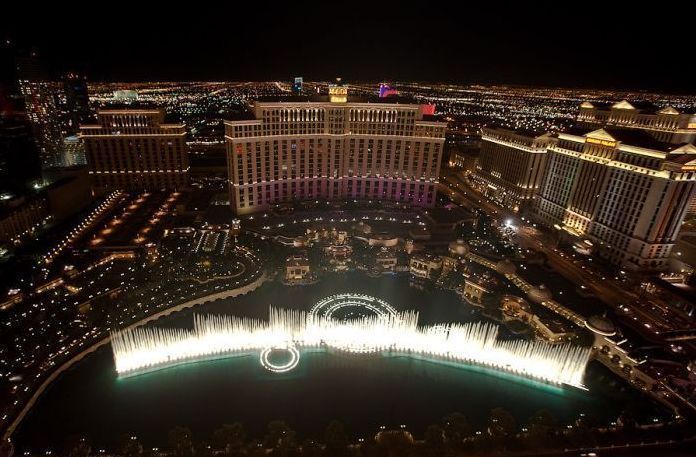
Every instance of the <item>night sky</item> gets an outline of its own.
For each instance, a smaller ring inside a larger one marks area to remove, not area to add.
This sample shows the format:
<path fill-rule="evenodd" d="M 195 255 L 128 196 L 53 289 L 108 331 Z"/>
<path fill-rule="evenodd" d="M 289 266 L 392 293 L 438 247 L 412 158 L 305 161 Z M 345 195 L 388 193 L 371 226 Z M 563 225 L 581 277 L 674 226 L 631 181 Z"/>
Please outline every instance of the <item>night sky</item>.
<path fill-rule="evenodd" d="M 272 6 L 273 2 L 243 2 L 229 1 L 218 6 L 202 6 L 202 2 L 167 2 L 165 13 L 144 10 L 133 5 L 96 2 L 84 5 L 63 1 L 38 16 L 27 11 L 3 19 L 1 36 L 12 39 L 19 48 L 37 47 L 47 68 L 55 75 L 70 70 L 82 71 L 93 81 L 214 80 L 287 80 L 299 74 L 307 80 L 327 80 L 339 76 L 352 81 L 397 80 L 445 81 L 463 83 L 505 83 L 527 85 L 640 89 L 667 92 L 696 93 L 696 51 L 693 46 L 693 22 L 675 10 L 650 9 L 634 18 L 638 1 L 624 11 L 610 11 L 609 2 L 556 2 L 540 8 L 539 3 L 520 2 L 512 9 L 501 2 L 465 3 L 455 9 L 440 1 L 421 1 L 416 9 L 403 2 L 324 2 L 312 5 L 298 1 Z"/>

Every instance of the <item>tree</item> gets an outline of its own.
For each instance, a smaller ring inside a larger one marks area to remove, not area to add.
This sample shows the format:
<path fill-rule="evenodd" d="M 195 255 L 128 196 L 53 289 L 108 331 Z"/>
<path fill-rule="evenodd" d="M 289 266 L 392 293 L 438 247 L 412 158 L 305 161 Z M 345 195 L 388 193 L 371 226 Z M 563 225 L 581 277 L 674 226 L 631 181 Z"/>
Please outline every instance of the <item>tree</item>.
<path fill-rule="evenodd" d="M 389 457 L 401 457 L 407 455 L 412 451 L 413 441 L 412 437 L 408 432 L 401 430 L 387 430 L 379 433 L 377 439 L 378 449 Z"/>
<path fill-rule="evenodd" d="M 264 448 L 262 443 L 256 440 L 250 442 L 246 447 L 246 455 L 249 457 L 266 457 L 266 452 Z"/>
<path fill-rule="evenodd" d="M 349 441 L 343 425 L 340 421 L 334 420 L 328 424 L 325 433 L 325 444 L 327 453 L 332 456 L 341 456 L 347 454 Z"/>
<path fill-rule="evenodd" d="M 444 447 L 445 439 L 444 432 L 443 428 L 436 424 L 431 424 L 433 425 L 428 426 L 425 433 L 425 438 L 426 452 L 430 455 L 441 455 Z"/>
<path fill-rule="evenodd" d="M 66 442 L 67 457 L 88 457 L 91 452 L 91 446 L 88 439 L 84 436 L 74 436 L 69 438 Z"/>
<path fill-rule="evenodd" d="M 476 237 L 477 229 L 476 224 L 472 221 L 463 221 L 457 228 L 457 234 L 458 238 L 461 238 L 465 240 L 470 240 Z"/>
<path fill-rule="evenodd" d="M 135 435 L 126 434 L 121 437 L 119 446 L 121 455 L 123 457 L 136 457 L 140 456 L 143 452 L 143 448 L 141 444 Z"/>
<path fill-rule="evenodd" d="M 492 226 L 493 220 L 488 214 L 483 211 L 480 211 L 477 219 L 475 229 L 476 235 L 480 238 L 487 239 L 492 232 Z"/>
<path fill-rule="evenodd" d="M 276 450 L 275 454 L 283 456 L 292 454 L 297 448 L 295 432 L 283 421 L 277 420 L 269 422 L 268 426 L 268 432 L 264 439 L 264 448 Z"/>
<path fill-rule="evenodd" d="M 455 412 L 446 416 L 443 420 L 443 433 L 444 443 L 448 446 L 455 449 L 460 449 L 464 442 L 465 438 L 471 435 L 471 431 L 469 423 L 466 417 L 461 413 Z"/>
<path fill-rule="evenodd" d="M 598 432 L 596 428 L 597 424 L 596 420 L 590 416 L 581 415 L 567 435 L 568 445 L 575 448 L 580 447 L 589 447 L 597 445 Z"/>
<path fill-rule="evenodd" d="M 321 444 L 311 439 L 308 439 L 303 442 L 302 447 L 302 457 L 323 457 L 323 450 Z"/>
<path fill-rule="evenodd" d="M 558 428 L 556 420 L 548 410 L 542 409 L 534 414 L 530 419 L 528 435 L 529 442 L 532 448 L 537 449 L 544 449 L 553 448 L 557 443 L 557 436 Z"/>
<path fill-rule="evenodd" d="M 168 432 L 168 443 L 170 447 L 178 457 L 187 457 L 193 455 L 193 445 L 192 432 L 186 427 L 177 426 Z"/>
<path fill-rule="evenodd" d="M 490 412 L 488 422 L 488 432 L 491 437 L 496 438 L 505 438 L 514 435 L 517 431 L 517 422 L 512 414 L 508 411 L 502 408 L 495 408 Z"/>
<path fill-rule="evenodd" d="M 218 449 L 224 450 L 227 455 L 232 455 L 240 452 L 245 443 L 246 437 L 246 431 L 243 425 L 239 422 L 235 422 L 231 424 L 225 424 L 214 432 L 213 437 L 213 442 Z"/>
<path fill-rule="evenodd" d="M 205 442 L 202 442 L 195 446 L 194 456 L 197 457 L 211 457 L 214 455 L 213 452 L 211 445 Z"/>
<path fill-rule="evenodd" d="M 617 419 L 617 424 L 625 431 L 630 431 L 634 430 L 637 426 L 637 421 L 635 412 L 634 408 L 629 407 L 621 412 L 621 413 Z"/>
<path fill-rule="evenodd" d="M 502 299 L 504 294 L 500 290 L 495 290 L 485 294 L 482 300 L 482 304 L 486 310 L 487 313 L 492 314 L 496 316 L 501 316 L 501 305 Z"/>

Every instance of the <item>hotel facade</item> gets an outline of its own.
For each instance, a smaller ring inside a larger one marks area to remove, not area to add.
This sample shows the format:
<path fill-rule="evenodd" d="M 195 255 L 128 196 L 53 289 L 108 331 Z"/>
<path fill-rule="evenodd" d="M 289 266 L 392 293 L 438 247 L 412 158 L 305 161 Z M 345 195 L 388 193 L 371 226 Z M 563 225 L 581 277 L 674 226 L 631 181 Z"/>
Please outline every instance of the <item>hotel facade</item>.
<path fill-rule="evenodd" d="M 551 134 L 530 135 L 506 129 L 485 127 L 482 130 L 481 149 L 474 173 L 471 174 L 471 183 L 483 194 L 492 200 L 515 211 L 532 205 L 542 180 L 546 162 L 547 146 L 555 140 Z"/>
<path fill-rule="evenodd" d="M 621 267 L 633 269 L 665 269 L 696 184 L 696 147 L 690 144 L 675 145 L 659 142 L 645 131 L 607 128 L 589 131 L 559 133 L 557 142 L 548 147 L 546 169 L 536 202 L 536 214 L 543 222 L 592 243 L 596 254 Z"/>
<path fill-rule="evenodd" d="M 164 110 L 126 109 L 122 110 L 102 110 L 97 113 L 98 125 L 80 125 L 80 136 L 84 144 L 86 158 L 93 187 L 99 191 L 107 191 L 115 189 L 140 190 L 154 190 L 163 188 L 176 189 L 187 186 L 189 168 L 187 150 L 185 139 L 186 133 L 184 124 L 164 124 Z"/>
<path fill-rule="evenodd" d="M 257 102 L 254 106 L 254 120 L 225 121 L 225 132 L 231 205 L 238 215 L 265 210 L 278 203 L 302 200 L 388 200 L 426 207 L 434 205 L 445 136 L 446 123 L 428 120 L 419 105 L 384 103 L 348 103 L 345 89 L 339 87 L 330 92 L 332 101 L 314 102 Z"/>
<path fill-rule="evenodd" d="M 657 107 L 651 104 L 633 103 L 624 100 L 613 104 L 606 104 L 583 102 L 580 106 L 579 114 L 577 118 L 578 126 L 585 127 L 590 129 L 608 126 L 617 128 L 638 129 L 645 131 L 659 141 L 673 144 L 692 143 L 696 142 L 696 112 L 682 112 L 669 106 L 663 108 Z"/>

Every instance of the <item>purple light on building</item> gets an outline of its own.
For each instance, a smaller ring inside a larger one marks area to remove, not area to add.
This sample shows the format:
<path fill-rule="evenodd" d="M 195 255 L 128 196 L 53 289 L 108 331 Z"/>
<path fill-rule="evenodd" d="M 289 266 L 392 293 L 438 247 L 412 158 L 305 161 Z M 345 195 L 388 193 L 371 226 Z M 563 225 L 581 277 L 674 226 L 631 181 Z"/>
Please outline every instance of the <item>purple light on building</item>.
<path fill-rule="evenodd" d="M 380 83 L 379 92 L 379 97 L 381 98 L 385 98 L 390 96 L 394 96 L 398 95 L 398 91 L 387 84 L 385 83 Z"/>

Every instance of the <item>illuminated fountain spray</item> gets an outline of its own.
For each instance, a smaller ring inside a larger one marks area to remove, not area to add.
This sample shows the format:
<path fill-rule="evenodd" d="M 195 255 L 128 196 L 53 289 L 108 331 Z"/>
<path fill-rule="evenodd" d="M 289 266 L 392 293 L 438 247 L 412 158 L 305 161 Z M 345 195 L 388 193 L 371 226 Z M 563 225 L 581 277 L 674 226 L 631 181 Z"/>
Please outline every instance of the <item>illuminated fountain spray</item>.
<path fill-rule="evenodd" d="M 117 373 L 123 376 L 209 358 L 227 357 L 252 352 L 260 353 L 260 363 L 270 371 L 279 372 L 289 371 L 299 364 L 300 348 L 328 348 L 358 354 L 401 354 L 465 364 L 479 365 L 550 383 L 582 387 L 583 375 L 591 349 L 568 344 L 557 345 L 519 340 L 498 340 L 498 326 L 488 323 L 445 324 L 418 327 L 418 313 L 410 311 L 398 313 L 392 310 L 372 316 L 346 320 L 337 320 L 315 309 L 309 312 L 271 308 L 268 321 L 229 316 L 208 316 L 194 315 L 194 330 L 147 328 L 137 328 L 112 333 L 112 345 Z M 288 351 L 290 360 L 282 364 L 272 363 L 269 355 L 274 351 Z"/>

